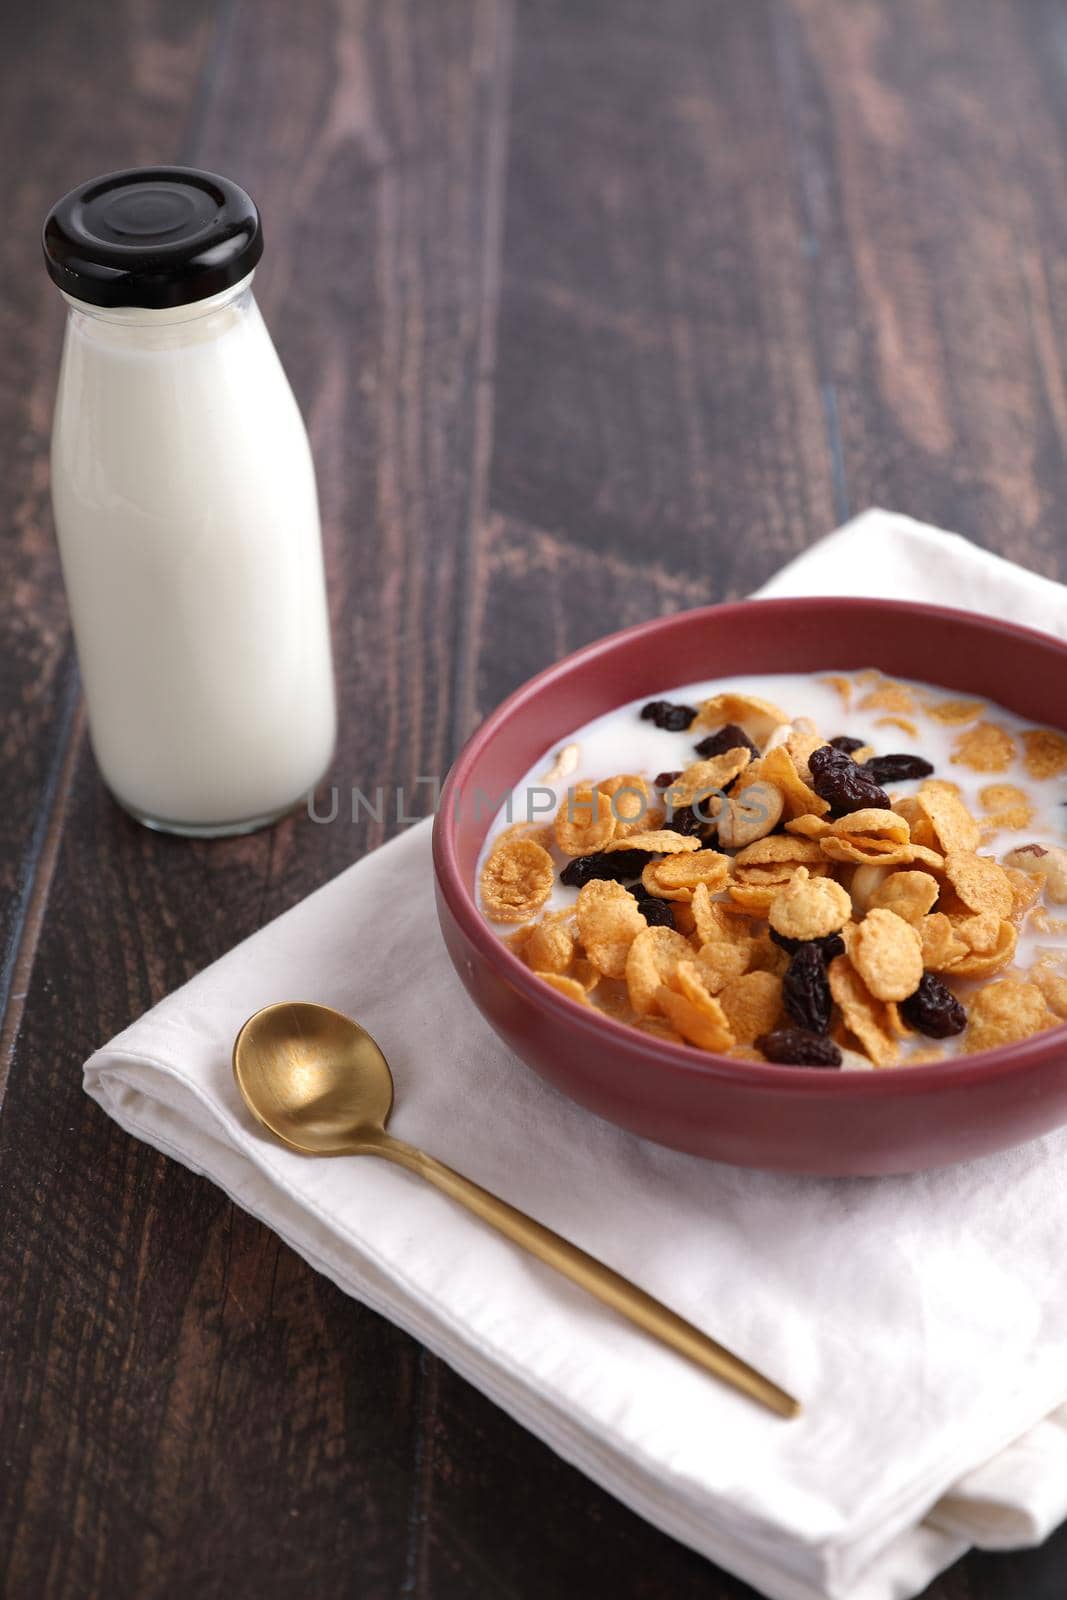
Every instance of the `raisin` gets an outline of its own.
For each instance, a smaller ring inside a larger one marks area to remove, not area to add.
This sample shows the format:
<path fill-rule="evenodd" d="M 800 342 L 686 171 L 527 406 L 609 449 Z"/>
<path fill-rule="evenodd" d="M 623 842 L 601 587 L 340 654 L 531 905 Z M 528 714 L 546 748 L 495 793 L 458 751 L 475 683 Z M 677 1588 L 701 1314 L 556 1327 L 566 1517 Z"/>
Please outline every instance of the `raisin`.
<path fill-rule="evenodd" d="M 823 953 L 815 941 L 802 944 L 793 955 L 788 969 L 783 979 L 783 1003 L 791 1018 L 801 1029 L 814 1034 L 825 1035 L 829 1029 L 832 1006 L 832 1001 Z"/>
<path fill-rule="evenodd" d="M 881 785 L 895 782 L 928 777 L 934 772 L 933 764 L 918 755 L 903 753 L 874 756 L 861 764 L 860 769 L 875 783 Z"/>
<path fill-rule="evenodd" d="M 634 849 L 596 853 L 571 859 L 560 873 L 560 881 L 570 887 L 580 888 L 592 880 L 608 880 L 618 882 L 632 881 L 640 877 L 644 867 L 652 857 L 649 852 Z"/>
<path fill-rule="evenodd" d="M 866 741 L 856 737 L 842 735 L 834 738 L 829 741 L 830 746 L 851 755 L 856 750 L 862 748 Z"/>
<path fill-rule="evenodd" d="M 890 809 L 890 797 L 852 759 L 847 753 L 827 745 L 816 749 L 809 758 L 809 765 L 812 775 L 812 786 L 817 794 L 828 802 L 834 815 L 839 816 L 867 808 Z"/>
<path fill-rule="evenodd" d="M 640 910 L 649 926 L 675 927 L 674 911 L 670 903 L 662 898 L 638 891 L 635 896 Z"/>
<path fill-rule="evenodd" d="M 694 836 L 703 837 L 706 830 L 710 830 L 711 824 L 707 817 L 702 817 L 695 806 L 685 806 L 673 810 L 667 820 L 666 826 L 671 830 L 684 836 Z"/>
<path fill-rule="evenodd" d="M 716 733 L 708 736 L 695 745 L 695 752 L 703 758 L 708 759 L 736 748 L 747 748 L 753 758 L 758 758 L 760 754 L 759 748 L 742 728 L 734 722 L 726 725 Z"/>
<path fill-rule="evenodd" d="M 697 709 L 663 700 L 657 700 L 646 703 L 640 713 L 641 719 L 653 721 L 658 728 L 671 732 L 682 732 L 688 729 L 697 716 Z"/>
<path fill-rule="evenodd" d="M 773 929 L 769 928 L 770 938 L 782 948 L 792 955 L 809 943 L 820 949 L 824 962 L 828 964 L 832 960 L 845 952 L 844 939 L 840 933 L 835 932 L 815 940 L 805 941 L 786 936 Z"/>
<path fill-rule="evenodd" d="M 670 788 L 672 784 L 676 782 L 681 775 L 681 769 L 674 771 L 665 771 L 657 775 L 653 781 L 654 785 L 657 789 L 664 790 Z"/>
<path fill-rule="evenodd" d="M 966 1027 L 967 1015 L 965 1008 L 948 987 L 934 974 L 926 972 L 914 994 L 900 1004 L 901 1014 L 910 1025 L 929 1037 L 941 1039 L 958 1034 Z"/>
<path fill-rule="evenodd" d="M 842 1062 L 841 1051 L 830 1039 L 806 1031 L 800 1028 L 781 1027 L 757 1039 L 756 1044 L 769 1061 L 778 1064 L 821 1067 L 840 1067 Z"/>

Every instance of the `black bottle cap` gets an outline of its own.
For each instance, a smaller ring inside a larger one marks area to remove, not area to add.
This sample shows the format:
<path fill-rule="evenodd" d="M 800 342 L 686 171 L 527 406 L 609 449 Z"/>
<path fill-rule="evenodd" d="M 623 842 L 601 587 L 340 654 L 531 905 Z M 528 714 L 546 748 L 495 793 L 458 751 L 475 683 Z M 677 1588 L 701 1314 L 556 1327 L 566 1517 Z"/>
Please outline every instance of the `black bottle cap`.
<path fill-rule="evenodd" d="M 164 308 L 196 302 L 218 293 L 243 279 L 259 261 L 263 246 L 260 216 L 250 197 L 231 180 L 198 170 L 176 167 L 128 169 L 98 177 L 71 191 L 52 208 L 44 224 L 43 245 L 47 269 L 54 282 L 67 294 L 96 306 Z"/>

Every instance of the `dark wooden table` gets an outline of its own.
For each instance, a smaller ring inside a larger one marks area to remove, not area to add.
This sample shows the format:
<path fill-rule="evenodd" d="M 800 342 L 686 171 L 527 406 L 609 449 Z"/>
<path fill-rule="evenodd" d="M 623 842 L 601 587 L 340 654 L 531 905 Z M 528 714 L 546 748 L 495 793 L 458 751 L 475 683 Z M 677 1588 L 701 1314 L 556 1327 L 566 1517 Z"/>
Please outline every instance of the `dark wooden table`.
<path fill-rule="evenodd" d="M 63 315 L 39 260 L 37 235 L 47 204 L 79 180 L 116 166 L 175 160 L 229 172 L 259 199 L 269 241 L 256 289 L 309 421 L 319 472 L 344 716 L 334 781 L 370 790 L 443 770 L 477 719 L 527 674 L 595 635 L 634 620 L 745 592 L 849 513 L 878 502 L 952 527 L 1053 577 L 1067 578 L 1067 9 L 1055 0 L 534 0 L 38 0 L 2 8 L 0 144 L 6 155 L 0 384 L 3 478 L 0 864 L 3 928 L 0 1154 L 0 1588 L 7 1600 L 264 1596 L 514 1600 L 596 1595 L 619 1600 L 733 1600 L 752 1591 L 646 1526 L 565 1465 L 410 1340 L 333 1288 L 211 1186 L 122 1134 L 80 1092 L 80 1063 L 93 1045 L 390 832 L 389 826 L 314 826 L 305 815 L 244 841 L 194 845 L 152 836 L 123 818 L 101 789 L 89 752 L 50 523 L 46 450 Z M 1034 1554 L 970 1557 L 928 1591 L 939 1600 L 1062 1597 L 1067 1533 Z"/>

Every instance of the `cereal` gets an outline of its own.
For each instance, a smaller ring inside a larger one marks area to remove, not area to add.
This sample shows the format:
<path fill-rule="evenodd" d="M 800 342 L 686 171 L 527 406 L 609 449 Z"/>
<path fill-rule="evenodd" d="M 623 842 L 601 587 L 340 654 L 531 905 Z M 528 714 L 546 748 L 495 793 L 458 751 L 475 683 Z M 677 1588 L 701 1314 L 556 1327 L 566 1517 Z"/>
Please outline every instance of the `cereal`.
<path fill-rule="evenodd" d="M 550 972 L 538 972 L 537 976 L 543 981 L 558 992 L 579 1003 L 589 1006 L 591 1002 L 585 988 L 575 979 L 561 974 Z"/>
<path fill-rule="evenodd" d="M 693 853 L 672 855 L 647 864 L 642 874 L 642 884 L 648 893 L 670 900 L 691 901 L 696 887 L 704 883 L 712 893 L 725 887 L 729 877 L 730 858 L 707 848 Z"/>
<path fill-rule="evenodd" d="M 993 912 L 998 919 L 1009 916 L 1013 906 L 1012 886 L 1002 868 L 991 858 L 964 851 L 955 851 L 945 855 L 944 874 L 964 905 L 974 912 Z"/>
<path fill-rule="evenodd" d="M 846 954 L 836 958 L 829 964 L 828 973 L 832 997 L 841 1009 L 846 1028 L 854 1035 L 877 1068 L 895 1064 L 899 1057 L 899 1043 L 892 1025 L 887 1005 L 874 997 Z"/>
<path fill-rule="evenodd" d="M 768 701 L 753 696 L 728 693 L 711 697 L 701 704 L 696 721 L 696 727 L 716 728 L 726 724 L 737 723 L 759 746 L 763 745 L 776 727 L 789 720 L 785 713 Z"/>
<path fill-rule="evenodd" d="M 636 850 L 654 853 L 670 854 L 691 852 L 701 849 L 701 840 L 693 835 L 683 835 L 668 829 L 628 835 L 623 839 L 614 838 L 603 847 L 606 854 L 627 850 Z"/>
<path fill-rule="evenodd" d="M 981 773 L 997 773 L 1005 771 L 1010 767 L 1016 756 L 1016 745 L 1010 734 L 1000 725 L 988 722 L 980 722 L 960 736 L 956 743 L 951 759 L 954 764 L 959 764 Z"/>
<path fill-rule="evenodd" d="M 892 872 L 883 879 L 870 895 L 866 909 L 884 909 L 892 911 L 916 928 L 920 926 L 924 918 L 937 902 L 939 891 L 938 881 L 930 874 L 922 871 L 904 870 Z M 856 877 L 853 878 L 852 897 L 856 899 Z"/>
<path fill-rule="evenodd" d="M 554 864 L 547 850 L 531 840 L 512 838 L 495 848 L 486 862 L 481 875 L 480 888 L 483 908 L 491 919 L 498 922 L 524 922 L 530 920 L 545 903 L 551 894 L 554 877 Z"/>
<path fill-rule="evenodd" d="M 991 949 L 984 951 L 972 951 L 955 962 L 946 970 L 952 977 L 987 978 L 1002 970 L 1012 962 L 1016 952 L 1018 936 L 1015 926 L 1009 921 L 1001 921 L 996 938 Z"/>
<path fill-rule="evenodd" d="M 595 880 L 586 884 L 579 892 L 576 907 L 578 931 L 588 959 L 605 977 L 618 978 L 624 977 L 629 948 L 638 933 L 647 926 L 634 897 L 622 886 L 611 881 Z"/>
<path fill-rule="evenodd" d="M 1042 991 L 1037 985 L 1006 978 L 980 989 L 971 1002 L 964 1047 L 969 1053 L 994 1048 L 1025 1039 L 1056 1024 L 1057 1018 L 1049 1009 Z"/>
<path fill-rule="evenodd" d="M 735 977 L 725 984 L 718 996 L 720 1004 L 735 1040 L 742 1045 L 753 1045 L 757 1039 L 774 1029 L 782 1010 L 782 982 L 780 978 L 767 971 L 756 971 Z"/>
<path fill-rule="evenodd" d="M 890 715 L 876 719 L 875 727 L 885 727 L 894 728 L 904 733 L 910 738 L 915 739 L 919 737 L 919 731 L 915 722 L 908 718 L 898 715 L 894 716 Z"/>
<path fill-rule="evenodd" d="M 711 940 L 701 945 L 696 953 L 696 961 L 705 985 L 712 994 L 718 994 L 727 983 L 745 973 L 749 968 L 754 941 L 750 939 L 741 942 L 733 943 L 720 940 Z"/>
<path fill-rule="evenodd" d="M 1067 770 L 1067 735 L 1048 729 L 1033 729 L 1022 732 L 1024 765 L 1031 776 L 1041 780 L 1060 775 Z"/>
<path fill-rule="evenodd" d="M 955 963 L 968 955 L 970 947 L 959 936 L 948 916 L 940 912 L 935 912 L 924 917 L 919 926 L 924 967 L 935 972 L 949 970 Z"/>
<path fill-rule="evenodd" d="M 860 710 L 870 710 L 879 709 L 895 713 L 909 713 L 915 709 L 915 700 L 913 692 L 904 684 L 884 678 L 857 703 Z"/>
<path fill-rule="evenodd" d="M 856 931 L 849 952 L 853 965 L 874 997 L 884 1001 L 901 1001 L 914 993 L 923 975 L 922 941 L 919 932 L 892 910 L 877 908 L 868 912 Z"/>
<path fill-rule="evenodd" d="M 946 853 L 959 850 L 974 851 L 979 843 L 979 831 L 977 823 L 961 799 L 955 787 L 938 780 L 929 779 L 923 782 L 914 800 L 918 810 L 929 822 L 935 847 Z M 912 837 L 916 837 L 913 828 Z"/>
<path fill-rule="evenodd" d="M 984 787 L 979 794 L 979 802 L 988 815 L 989 822 L 995 829 L 1018 830 L 1027 827 L 1033 820 L 1035 811 L 1025 792 L 1013 784 L 994 784 Z"/>
<path fill-rule="evenodd" d="M 601 850 L 615 834 L 616 822 L 609 796 L 587 786 L 570 790 L 559 807 L 554 824 L 555 842 L 564 854 L 573 857 L 583 856 Z"/>
<path fill-rule="evenodd" d="M 1067 834 L 1067 734 L 1034 726 L 977 699 L 954 698 L 871 671 L 830 675 L 812 700 L 815 716 L 791 715 L 760 695 L 683 685 L 668 698 L 624 708 L 638 736 L 633 748 L 618 742 L 611 761 L 600 722 L 591 722 L 531 768 L 527 784 L 555 788 L 552 820 L 505 823 L 524 799 L 517 788 L 484 849 L 479 879 L 484 910 L 514 954 L 555 991 L 677 1047 L 727 1053 L 736 1062 L 780 1061 L 840 1069 L 921 1065 L 1067 1024 L 1067 913 Z M 537 816 L 527 789 L 526 817 Z"/>
<path fill-rule="evenodd" d="M 977 700 L 957 699 L 947 699 L 927 705 L 926 709 L 929 716 L 942 723 L 953 725 L 961 725 L 976 720 L 986 708 L 985 703 Z"/>
<path fill-rule="evenodd" d="M 725 1014 L 718 1000 L 709 993 L 694 962 L 681 962 L 672 975 L 674 986 L 661 986 L 656 995 L 657 1004 L 683 1038 L 703 1049 L 718 1051 L 728 1048 L 735 1042 Z"/>
<path fill-rule="evenodd" d="M 766 754 L 759 764 L 759 781 L 772 783 L 781 793 L 787 817 L 793 818 L 803 815 L 823 816 L 830 808 L 828 802 L 820 797 L 800 776 L 790 753 L 783 745 Z"/>
<path fill-rule="evenodd" d="M 788 884 L 776 897 L 770 906 L 768 920 L 775 931 L 789 938 L 805 941 L 822 938 L 840 929 L 848 919 L 851 911 L 851 897 L 841 885 L 828 878 L 811 878 L 806 868 L 798 867 Z"/>
<path fill-rule="evenodd" d="M 680 961 L 692 958 L 692 949 L 688 940 L 676 931 L 663 927 L 645 927 L 634 939 L 627 954 L 625 965 L 625 977 L 631 1005 L 637 1014 L 646 1014 L 654 1010 L 657 990 L 665 983 Z"/>
<path fill-rule="evenodd" d="M 655 826 L 654 818 L 662 819 L 662 809 L 653 806 L 653 796 L 645 779 L 638 774 L 621 774 L 599 782 L 597 788 L 609 797 L 615 822 L 613 841 L 623 840 L 639 833 L 645 833 Z"/>

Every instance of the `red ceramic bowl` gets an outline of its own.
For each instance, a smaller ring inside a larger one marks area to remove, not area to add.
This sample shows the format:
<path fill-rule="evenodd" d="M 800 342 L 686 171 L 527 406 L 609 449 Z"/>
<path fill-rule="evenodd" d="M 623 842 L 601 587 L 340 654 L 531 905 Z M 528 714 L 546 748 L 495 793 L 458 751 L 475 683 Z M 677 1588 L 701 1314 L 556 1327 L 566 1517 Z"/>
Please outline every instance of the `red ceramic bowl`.
<path fill-rule="evenodd" d="M 1067 1120 L 1067 1028 L 977 1056 L 916 1067 L 867 1072 L 839 1072 L 746 1063 L 657 1040 L 565 998 L 533 975 L 486 924 L 477 902 L 474 870 L 490 819 L 462 800 L 479 792 L 503 797 L 552 743 L 599 714 L 668 686 L 718 676 L 876 667 L 969 695 L 997 700 L 1037 724 L 1062 726 L 1067 686 L 1067 645 L 1054 638 L 985 617 L 917 604 L 860 599 L 808 598 L 734 604 L 684 613 L 635 627 L 592 644 L 535 677 L 503 703 L 466 745 L 444 786 L 433 835 L 439 918 L 452 961 L 475 1003 L 498 1033 L 528 1065 L 576 1102 L 641 1136 L 691 1153 L 740 1165 L 828 1175 L 880 1175 L 958 1162 L 1030 1139 Z"/>

